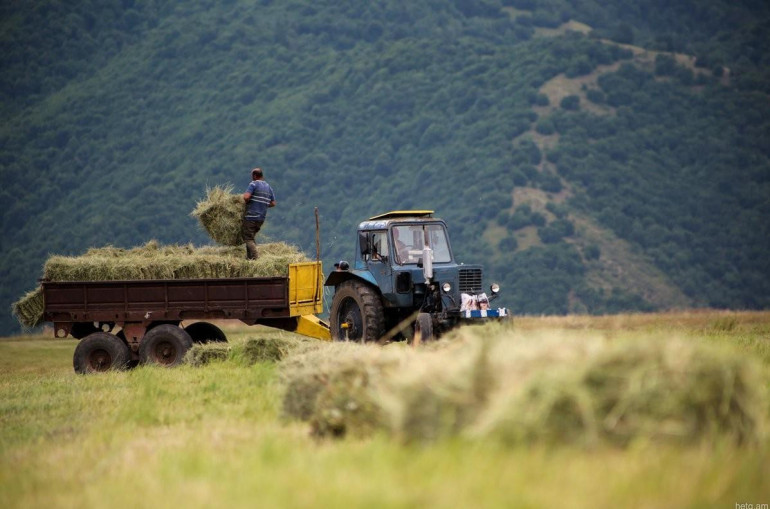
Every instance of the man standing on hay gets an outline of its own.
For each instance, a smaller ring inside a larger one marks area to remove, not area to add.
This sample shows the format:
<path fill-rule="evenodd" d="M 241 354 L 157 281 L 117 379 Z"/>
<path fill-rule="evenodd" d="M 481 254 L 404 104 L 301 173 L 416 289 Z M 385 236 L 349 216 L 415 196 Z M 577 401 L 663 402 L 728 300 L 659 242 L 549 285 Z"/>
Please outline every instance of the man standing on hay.
<path fill-rule="evenodd" d="M 273 190 L 269 184 L 263 180 L 263 172 L 261 168 L 254 168 L 251 173 L 252 180 L 243 196 L 244 199 L 247 203 L 244 215 L 241 231 L 242 240 L 246 243 L 247 255 L 247 259 L 256 260 L 258 256 L 255 236 L 260 230 L 265 220 L 268 208 L 276 206 L 275 196 Z"/>

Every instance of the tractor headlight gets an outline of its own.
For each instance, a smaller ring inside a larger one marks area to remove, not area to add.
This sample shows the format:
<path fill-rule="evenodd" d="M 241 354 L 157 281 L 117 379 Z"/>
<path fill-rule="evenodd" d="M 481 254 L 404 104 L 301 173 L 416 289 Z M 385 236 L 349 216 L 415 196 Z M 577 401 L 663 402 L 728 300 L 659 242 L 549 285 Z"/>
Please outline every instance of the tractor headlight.
<path fill-rule="evenodd" d="M 500 290 L 500 288 L 498 284 L 495 283 L 490 286 L 490 290 L 492 294 L 498 294 Z"/>
<path fill-rule="evenodd" d="M 451 285 L 449 282 L 445 282 L 442 286 L 442 290 L 446 293 L 449 293 L 451 290 Z"/>

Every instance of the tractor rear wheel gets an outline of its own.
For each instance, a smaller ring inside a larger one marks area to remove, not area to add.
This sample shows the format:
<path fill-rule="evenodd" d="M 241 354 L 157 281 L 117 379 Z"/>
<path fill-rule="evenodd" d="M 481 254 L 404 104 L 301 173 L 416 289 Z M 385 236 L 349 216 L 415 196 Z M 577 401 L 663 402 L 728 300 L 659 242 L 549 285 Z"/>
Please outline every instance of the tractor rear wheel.
<path fill-rule="evenodd" d="M 127 368 L 131 358 L 130 350 L 126 343 L 113 334 L 102 332 L 95 332 L 80 340 L 75 350 L 73 358 L 73 366 L 76 373 L 85 374 L 113 370 L 122 370 Z"/>
<path fill-rule="evenodd" d="M 371 286 L 361 281 L 353 280 L 348 280 L 339 285 L 335 293 L 330 310 L 330 327 L 333 340 L 340 341 L 372 342 L 377 340 L 384 334 L 384 309 L 379 293 Z"/>
<path fill-rule="evenodd" d="M 192 339 L 188 333 L 178 326 L 170 324 L 163 324 L 155 327 L 145 334 L 141 342 L 139 353 L 140 363 L 145 364 L 155 364 L 167 367 L 172 367 L 181 364 L 187 351 L 192 347 Z"/>

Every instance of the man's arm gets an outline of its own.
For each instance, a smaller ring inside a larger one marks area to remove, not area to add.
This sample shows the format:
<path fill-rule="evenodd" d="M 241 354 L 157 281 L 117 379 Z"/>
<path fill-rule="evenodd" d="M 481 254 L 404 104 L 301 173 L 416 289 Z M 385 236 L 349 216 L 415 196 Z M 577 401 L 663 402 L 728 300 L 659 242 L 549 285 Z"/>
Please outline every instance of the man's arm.
<path fill-rule="evenodd" d="M 275 200 L 271 200 L 271 201 L 268 205 L 269 208 L 271 208 L 275 206 L 276 205 L 276 201 Z"/>
<path fill-rule="evenodd" d="M 246 192 L 243 193 L 243 198 L 246 203 L 248 203 L 253 193 L 255 188 L 254 186 L 254 182 L 251 182 L 247 188 Z"/>

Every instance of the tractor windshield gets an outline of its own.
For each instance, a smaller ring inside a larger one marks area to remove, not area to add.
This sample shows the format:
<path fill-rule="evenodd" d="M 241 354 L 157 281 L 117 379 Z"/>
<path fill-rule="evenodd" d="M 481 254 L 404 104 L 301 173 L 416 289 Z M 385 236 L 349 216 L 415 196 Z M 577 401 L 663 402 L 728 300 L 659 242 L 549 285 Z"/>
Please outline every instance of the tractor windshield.
<path fill-rule="evenodd" d="M 424 245 L 426 238 L 429 246 L 433 251 L 433 263 L 446 263 L 451 262 L 451 255 L 445 230 L 442 224 L 426 224 L 424 225 L 404 225 L 392 227 L 393 237 L 393 249 L 397 263 L 402 264 L 416 264 L 423 255 Z"/>

